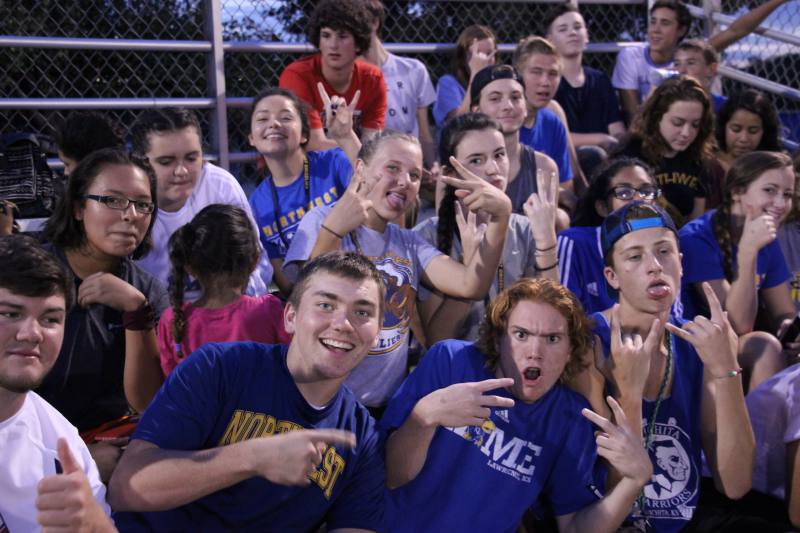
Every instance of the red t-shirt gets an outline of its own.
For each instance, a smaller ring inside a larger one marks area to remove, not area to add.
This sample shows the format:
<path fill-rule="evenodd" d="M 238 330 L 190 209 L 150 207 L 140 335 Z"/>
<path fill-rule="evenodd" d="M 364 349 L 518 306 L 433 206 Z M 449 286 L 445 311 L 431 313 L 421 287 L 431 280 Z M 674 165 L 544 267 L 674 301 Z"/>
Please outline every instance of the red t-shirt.
<path fill-rule="evenodd" d="M 307 110 L 311 130 L 323 128 L 323 120 L 324 106 L 316 84 L 321 81 L 330 96 L 337 95 L 344 97 L 347 102 L 351 101 L 357 90 L 361 91 L 354 118 L 354 129 L 359 136 L 362 128 L 380 130 L 385 128 L 385 115 L 387 107 L 386 85 L 381 69 L 373 65 L 359 60 L 355 61 L 351 84 L 343 94 L 335 91 L 323 76 L 321 68 L 321 54 L 317 53 L 292 62 L 282 73 L 279 82 L 280 87 L 290 90 L 308 105 Z"/>

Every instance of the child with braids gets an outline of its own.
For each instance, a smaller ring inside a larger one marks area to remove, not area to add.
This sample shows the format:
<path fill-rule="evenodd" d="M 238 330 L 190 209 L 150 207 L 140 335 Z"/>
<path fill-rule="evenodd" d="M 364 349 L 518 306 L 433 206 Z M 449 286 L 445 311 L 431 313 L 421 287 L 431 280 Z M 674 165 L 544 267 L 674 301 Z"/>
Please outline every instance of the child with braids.
<path fill-rule="evenodd" d="M 753 332 L 760 303 L 772 321 L 771 332 L 775 333 L 786 326 L 785 321 L 795 314 L 788 283 L 790 275 L 776 236 L 777 228 L 790 213 L 795 192 L 795 176 L 790 157 L 778 152 L 754 151 L 740 157 L 732 165 L 726 179 L 725 196 L 720 206 L 686 225 L 680 232 L 684 272 L 682 292 L 683 316 L 693 316 L 707 313 L 700 287 L 701 282 L 708 281 L 728 314 L 731 324 L 740 338 L 739 357 L 743 367 L 752 367 L 751 388 L 785 366 L 780 344 L 774 336 L 765 332 Z"/>
<path fill-rule="evenodd" d="M 200 211 L 191 222 L 181 227 L 170 237 L 169 246 L 172 279 L 179 280 L 191 275 L 198 281 L 202 289 L 202 296 L 194 303 L 184 303 L 184 284 L 175 283 L 170 286 L 171 308 L 165 311 L 159 324 L 158 339 L 162 370 L 166 376 L 187 356 L 205 343 L 250 340 L 269 344 L 286 343 L 290 339 L 283 326 L 282 306 L 278 298 L 269 294 L 255 298 L 244 294 L 250 275 L 256 268 L 260 252 L 257 237 L 248 216 L 240 207 L 224 204 L 211 204 Z"/>

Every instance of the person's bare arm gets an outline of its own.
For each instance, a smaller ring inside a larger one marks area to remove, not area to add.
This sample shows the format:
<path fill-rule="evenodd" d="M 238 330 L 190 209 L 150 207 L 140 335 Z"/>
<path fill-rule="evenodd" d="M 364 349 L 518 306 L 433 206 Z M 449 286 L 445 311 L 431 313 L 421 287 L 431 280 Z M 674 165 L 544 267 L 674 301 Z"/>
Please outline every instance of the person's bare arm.
<path fill-rule="evenodd" d="M 332 139 L 327 138 L 323 129 L 319 128 L 317 129 L 311 129 L 309 133 L 309 140 L 305 147 L 306 152 L 315 151 L 322 151 L 338 147 L 337 142 Z"/>
<path fill-rule="evenodd" d="M 607 151 L 609 151 L 618 145 L 618 140 L 615 136 L 605 133 L 599 132 L 597 133 L 570 133 L 570 137 L 574 146 L 578 147 L 585 146 L 598 146 Z"/>
<path fill-rule="evenodd" d="M 625 121 L 629 127 L 639 108 L 639 91 L 635 89 L 619 89 L 620 104 Z"/>
<path fill-rule="evenodd" d="M 755 456 L 755 440 L 744 399 L 741 374 L 736 372 L 738 345 L 737 337 L 720 302 L 709 284 L 705 282 L 702 287 L 710 308 L 710 318 L 699 316 L 679 328 L 671 324 L 666 326 L 669 331 L 693 345 L 704 365 L 703 388 L 701 402 L 701 435 L 704 451 L 714 478 L 715 486 L 729 498 L 738 499 L 750 490 L 752 482 L 752 473 Z"/>
<path fill-rule="evenodd" d="M 773 332 L 776 332 L 784 320 L 791 319 L 797 314 L 794 304 L 791 297 L 791 289 L 788 282 L 785 282 L 769 288 L 759 290 L 759 298 L 763 299 L 767 311 L 773 327 Z"/>
<path fill-rule="evenodd" d="M 318 429 L 297 431 L 253 439 L 205 450 L 190 451 L 162 449 L 150 442 L 134 439 L 129 445 L 112 476 L 109 486 L 109 502 L 116 511 L 159 511 L 181 506 L 250 478 L 259 476 L 279 485 L 304 486 L 310 484 L 311 467 L 321 464 L 326 447 L 330 445 L 353 447 L 356 443 L 354 434 L 336 429 Z"/>
<path fill-rule="evenodd" d="M 273 278 L 274 283 L 276 284 L 282 295 L 288 297 L 291 292 L 293 284 L 283 272 L 282 269 L 284 261 L 280 258 L 269 259 L 274 271 Z"/>
<path fill-rule="evenodd" d="M 786 2 L 786 0 L 767 0 L 767 1 L 737 18 L 728 28 L 712 36 L 708 40 L 709 44 L 718 52 L 721 53 L 730 45 L 754 31 L 763 21 L 770 14 L 778 7 Z"/>

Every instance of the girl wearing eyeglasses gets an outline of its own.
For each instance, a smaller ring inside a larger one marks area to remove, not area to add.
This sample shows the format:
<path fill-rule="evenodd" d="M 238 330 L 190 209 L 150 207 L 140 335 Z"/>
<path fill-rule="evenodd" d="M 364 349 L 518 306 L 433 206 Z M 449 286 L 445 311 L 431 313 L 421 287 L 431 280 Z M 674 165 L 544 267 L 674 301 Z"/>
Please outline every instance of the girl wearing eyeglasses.
<path fill-rule="evenodd" d="M 676 76 L 665 81 L 647 100 L 631 126 L 632 134 L 618 153 L 630 157 L 640 158 L 653 167 L 653 175 L 663 195 L 662 203 L 678 226 L 703 214 L 707 208 L 707 197 L 714 194 L 713 168 L 722 171 L 712 160 L 711 151 L 713 144 L 713 117 L 709 97 L 699 82 L 690 77 Z"/>
<path fill-rule="evenodd" d="M 43 237 L 52 253 L 74 273 L 78 304 L 70 309 L 66 320 L 64 341 L 57 362 L 38 392 L 83 433 L 128 414 L 131 406 L 136 412 L 144 410 L 162 382 L 158 359 L 155 322 L 169 303 L 163 285 L 132 262 L 146 253 L 150 246 L 150 233 L 155 221 L 156 182 L 152 173 L 119 149 L 106 149 L 92 153 L 80 162 L 70 175 L 65 195 L 44 228 Z M 107 443 L 89 444 L 102 476 L 106 482 L 121 452 L 119 448 Z"/>
<path fill-rule="evenodd" d="M 225 170 L 210 163 L 204 162 L 202 146 L 202 131 L 197 117 L 193 111 L 183 108 L 147 109 L 139 116 L 131 131 L 134 153 L 145 159 L 155 173 L 158 191 L 158 216 L 153 228 L 153 245 L 151 250 L 138 261 L 138 265 L 161 281 L 168 288 L 174 280 L 169 279 L 170 267 L 168 252 L 168 239 L 178 228 L 191 221 L 198 212 L 208 205 L 218 203 L 234 205 L 243 209 L 256 227 L 246 196 L 237 180 Z M 266 293 L 272 278 L 273 270 L 266 253 L 262 251 L 258 266 L 249 279 L 247 293 L 258 296 Z M 193 279 L 187 278 L 185 292 L 186 301 L 196 300 L 201 294 L 200 285 Z"/>
<path fill-rule="evenodd" d="M 653 203 L 659 198 L 660 193 L 648 165 L 638 159 L 623 157 L 605 162 L 597 169 L 586 192 L 578 202 L 572 227 L 558 234 L 558 255 L 561 283 L 576 295 L 588 313 L 604 311 L 616 303 L 616 299 L 609 294 L 603 272 L 604 266 L 600 243 L 600 226 L 606 215 L 635 200 Z"/>

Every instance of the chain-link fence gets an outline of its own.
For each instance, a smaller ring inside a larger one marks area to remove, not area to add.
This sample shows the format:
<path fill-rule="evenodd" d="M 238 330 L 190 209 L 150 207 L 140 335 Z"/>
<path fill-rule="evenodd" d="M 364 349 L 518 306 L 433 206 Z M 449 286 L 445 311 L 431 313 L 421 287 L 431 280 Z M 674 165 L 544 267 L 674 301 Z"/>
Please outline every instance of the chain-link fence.
<path fill-rule="evenodd" d="M 51 49 L 0 47 L 0 98 L 200 98 L 210 96 L 209 53 L 187 52 Z M 18 36 L 78 37 L 175 41 L 210 41 L 206 6 L 202 0 L 75 0 L 68 2 L 0 2 L 0 34 Z M 480 23 L 493 27 L 501 43 L 512 43 L 529 34 L 540 32 L 539 22 L 551 4 L 538 2 L 408 1 L 384 0 L 388 14 L 382 37 L 386 43 L 454 43 L 460 31 L 469 24 Z M 225 42 L 255 41 L 289 43 L 306 43 L 305 27 L 315 2 L 308 0 L 221 0 L 222 37 Z M 302 53 L 262 53 L 234 51 L 228 48 L 224 56 L 227 97 L 251 97 L 267 86 L 276 84 L 281 70 Z M 796 47 L 760 37 L 749 37 L 727 51 L 725 61 L 777 82 L 797 86 Z M 647 4 L 600 4 L 595 1 L 581 5 L 593 43 L 645 40 Z M 66 115 L 68 110 L 0 109 L 0 121 L 3 131 L 16 130 L 52 133 L 53 126 Z M 247 151 L 247 110 L 241 107 L 228 107 L 228 135 L 230 152 Z M 780 7 L 767 22 L 789 33 L 800 27 L 796 0 Z M 433 81 L 450 70 L 450 52 L 415 54 L 428 65 Z M 587 64 L 610 73 L 615 59 L 613 53 L 593 53 L 585 55 Z M 109 110 L 109 115 L 125 133 L 138 112 L 134 110 Z M 735 13 L 746 7 L 742 0 L 722 4 L 722 12 Z M 775 99 L 781 111 L 794 112 L 797 104 L 784 98 Z M 210 124 L 211 113 L 206 109 L 200 112 L 204 125 Z M 694 24 L 692 35 L 700 35 L 702 24 Z M 249 174 L 246 167 L 235 169 L 243 178 Z"/>

